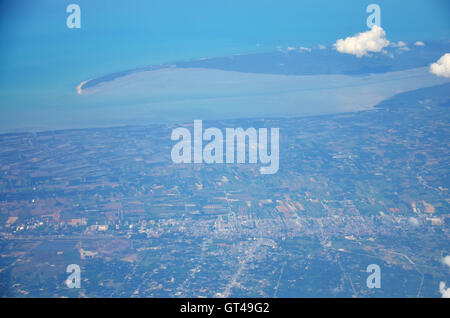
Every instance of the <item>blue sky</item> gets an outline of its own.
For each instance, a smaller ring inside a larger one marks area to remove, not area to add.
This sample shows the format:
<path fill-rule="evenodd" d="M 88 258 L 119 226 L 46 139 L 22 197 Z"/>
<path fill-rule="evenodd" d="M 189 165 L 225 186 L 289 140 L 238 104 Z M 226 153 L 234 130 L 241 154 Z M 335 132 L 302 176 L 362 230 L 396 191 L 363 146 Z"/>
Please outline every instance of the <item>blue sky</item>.
<path fill-rule="evenodd" d="M 213 56 L 273 49 L 278 45 L 317 45 L 323 43 L 332 44 L 336 39 L 368 29 L 365 24 L 367 14 L 364 9 L 373 1 L 298 1 L 197 0 L 193 1 L 179 0 L 123 1 L 81 0 L 61 1 L 45 0 L 35 1 L 23 0 L 3 4 L 1 22 L 1 55 L 0 66 L 3 74 L 10 72 L 8 81 L 16 78 L 21 85 L 36 78 L 33 73 L 46 72 L 49 80 L 57 80 L 60 84 L 63 77 L 77 83 L 81 79 L 119 70 L 157 63 L 207 56 Z M 412 1 L 376 1 L 382 9 L 382 24 L 390 40 L 409 41 L 450 38 L 449 1 L 418 0 Z M 66 15 L 65 8 L 70 2 L 79 4 L 82 11 L 82 28 L 78 30 L 67 30 L 65 23 Z M 17 72 L 28 77 L 15 77 L 12 72 Z"/>

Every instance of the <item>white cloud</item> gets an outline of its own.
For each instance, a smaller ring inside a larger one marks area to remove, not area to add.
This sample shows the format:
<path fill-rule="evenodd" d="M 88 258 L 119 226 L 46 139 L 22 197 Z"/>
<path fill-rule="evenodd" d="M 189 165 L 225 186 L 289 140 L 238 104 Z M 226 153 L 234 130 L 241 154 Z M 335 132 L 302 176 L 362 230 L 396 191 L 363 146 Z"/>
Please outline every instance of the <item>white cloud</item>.
<path fill-rule="evenodd" d="M 441 261 L 443 262 L 441 263 L 450 267 L 450 255 L 446 255 L 448 256 L 443 257 Z"/>
<path fill-rule="evenodd" d="M 320 45 L 317 47 L 321 50 L 325 50 L 326 48 L 326 46 L 324 45 Z"/>
<path fill-rule="evenodd" d="M 352 37 L 348 37 L 345 39 L 338 39 L 334 45 L 339 53 L 343 53 L 355 55 L 359 58 L 365 55 L 369 52 L 379 52 L 383 50 L 383 48 L 389 45 L 389 41 L 385 37 L 385 31 L 380 27 L 374 25 L 371 30 L 364 32 L 358 34 Z"/>
<path fill-rule="evenodd" d="M 436 63 L 432 63 L 430 66 L 430 72 L 438 76 L 446 77 L 450 77 L 450 53 L 447 53 L 441 57 Z"/>
<path fill-rule="evenodd" d="M 445 282 L 440 282 L 439 289 L 439 290 L 441 294 L 442 298 L 450 298 L 450 288 L 446 288 L 446 286 Z"/>
<path fill-rule="evenodd" d="M 408 44 L 404 43 L 406 42 L 400 41 L 398 42 L 394 43 L 396 42 L 391 43 L 391 46 L 396 47 L 404 47 Z"/>
<path fill-rule="evenodd" d="M 410 49 L 407 45 L 407 43 L 403 41 L 399 41 L 397 42 L 391 42 L 390 45 L 391 47 L 395 47 L 399 49 L 397 50 L 404 51 L 409 51 Z"/>
<path fill-rule="evenodd" d="M 392 59 L 394 58 L 394 56 L 392 52 L 388 52 L 388 51 L 383 49 L 381 52 L 382 54 L 386 55 Z"/>
<path fill-rule="evenodd" d="M 417 41 L 413 44 L 416 46 L 425 46 L 424 42 L 420 41 Z"/>
<path fill-rule="evenodd" d="M 450 298 L 450 288 L 446 288 L 446 283 L 444 282 L 440 282 L 439 288 L 442 298 Z M 444 257 L 443 256 L 441 260 L 442 264 L 450 267 L 450 255 L 448 255 Z"/>
<path fill-rule="evenodd" d="M 297 48 L 293 47 L 288 46 L 287 49 L 288 51 L 297 50 L 295 49 Z"/>
<path fill-rule="evenodd" d="M 300 47 L 299 49 L 300 51 L 304 51 L 311 52 L 311 48 L 304 47 Z"/>

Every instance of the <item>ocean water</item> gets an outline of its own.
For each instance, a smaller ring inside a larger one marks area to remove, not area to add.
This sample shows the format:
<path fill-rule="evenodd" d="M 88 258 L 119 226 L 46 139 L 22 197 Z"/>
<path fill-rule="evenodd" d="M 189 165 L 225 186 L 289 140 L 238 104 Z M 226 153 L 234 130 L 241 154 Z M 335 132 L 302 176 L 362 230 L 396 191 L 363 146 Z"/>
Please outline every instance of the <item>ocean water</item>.
<path fill-rule="evenodd" d="M 15 117 L 21 124 L 13 123 L 15 127 L 24 130 L 41 130 L 142 124 L 153 122 L 184 122 L 196 119 L 215 119 L 290 117 L 347 112 L 369 109 L 386 99 L 403 92 L 445 83 L 450 80 L 432 75 L 426 67 L 401 71 L 360 76 L 338 75 L 289 75 L 259 74 L 197 68 L 166 68 L 164 69 L 133 73 L 83 89 L 77 94 L 68 96 L 62 101 L 42 107 L 31 109 L 25 113 L 16 112 L 0 119 L 0 126 L 7 130 L 15 128 L 5 118 Z"/>

